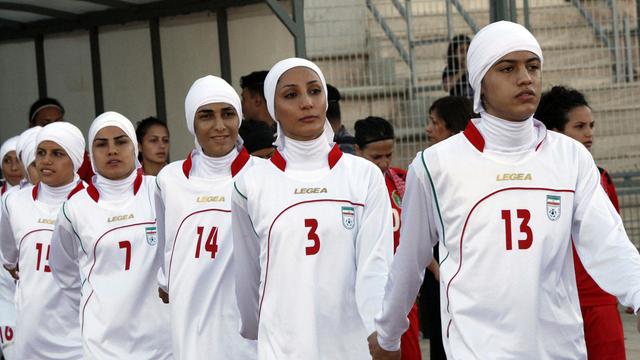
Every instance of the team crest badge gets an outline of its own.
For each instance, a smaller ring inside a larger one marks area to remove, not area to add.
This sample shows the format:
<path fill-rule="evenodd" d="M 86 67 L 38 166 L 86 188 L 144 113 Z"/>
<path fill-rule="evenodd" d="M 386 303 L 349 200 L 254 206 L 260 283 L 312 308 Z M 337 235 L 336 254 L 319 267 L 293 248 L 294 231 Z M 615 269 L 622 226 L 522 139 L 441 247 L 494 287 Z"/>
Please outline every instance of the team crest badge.
<path fill-rule="evenodd" d="M 559 196 L 551 195 L 547 195 L 546 203 L 547 213 L 548 218 L 552 221 L 556 221 L 560 217 L 561 213 L 561 197 Z"/>
<path fill-rule="evenodd" d="M 393 201 L 396 206 L 396 207 L 401 208 L 402 199 L 401 198 L 395 189 L 392 193 L 392 197 Z"/>
<path fill-rule="evenodd" d="M 342 223 L 345 228 L 350 230 L 354 228 L 355 226 L 355 212 L 353 207 L 346 207 L 346 206 L 341 208 L 342 214 Z"/>
<path fill-rule="evenodd" d="M 146 239 L 148 244 L 154 247 L 157 243 L 157 229 L 154 225 L 153 227 L 146 227 L 145 230 Z"/>

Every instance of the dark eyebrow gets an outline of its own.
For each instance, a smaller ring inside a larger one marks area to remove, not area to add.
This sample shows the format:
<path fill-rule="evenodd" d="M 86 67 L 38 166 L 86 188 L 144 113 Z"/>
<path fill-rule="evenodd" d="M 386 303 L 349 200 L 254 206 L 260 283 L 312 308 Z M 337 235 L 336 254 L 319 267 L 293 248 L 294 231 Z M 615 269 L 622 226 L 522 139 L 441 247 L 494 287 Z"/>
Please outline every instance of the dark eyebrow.
<path fill-rule="evenodd" d="M 320 81 L 316 79 L 315 79 L 307 82 L 306 85 L 308 85 L 316 83 L 320 83 Z M 297 84 L 289 84 L 282 86 L 282 88 L 291 87 L 297 87 Z"/>
<path fill-rule="evenodd" d="M 202 110 L 198 110 L 197 113 L 213 113 L 214 111 L 210 109 L 200 109 Z"/>
<path fill-rule="evenodd" d="M 96 138 L 95 137 L 94 142 L 99 141 L 107 141 L 110 139 L 106 138 Z M 117 140 L 118 140 L 124 137 L 129 137 L 125 134 L 118 136 L 112 139 Z"/>
<path fill-rule="evenodd" d="M 504 63 L 514 64 L 518 62 L 518 60 L 510 59 L 504 59 L 499 61 L 494 65 L 498 65 Z M 525 60 L 525 63 L 528 63 L 534 61 L 540 61 L 540 58 L 536 56 L 535 56 Z"/>

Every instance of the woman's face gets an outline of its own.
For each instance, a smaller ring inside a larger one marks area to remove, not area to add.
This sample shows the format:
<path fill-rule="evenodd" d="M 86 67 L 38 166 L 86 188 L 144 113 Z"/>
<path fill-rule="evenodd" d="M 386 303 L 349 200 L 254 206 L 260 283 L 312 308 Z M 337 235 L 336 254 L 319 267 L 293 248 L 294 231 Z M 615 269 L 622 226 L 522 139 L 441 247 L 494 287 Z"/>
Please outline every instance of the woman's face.
<path fill-rule="evenodd" d="M 121 128 L 114 126 L 107 126 L 98 131 L 91 145 L 92 149 L 94 165 L 98 173 L 108 179 L 113 180 L 118 180 L 123 179 L 130 175 L 135 166 L 135 156 L 134 145 L 132 141 Z"/>
<path fill-rule="evenodd" d="M 541 62 L 538 56 L 528 51 L 518 51 L 507 54 L 500 59 L 486 72 L 481 85 L 483 102 L 486 112 L 502 119 L 512 121 L 524 121 L 534 114 L 540 100 L 542 83 Z"/>
<path fill-rule="evenodd" d="M 239 117 L 234 107 L 229 103 L 211 103 L 199 107 L 196 112 L 194 122 L 194 126 L 197 140 L 206 155 L 212 157 L 221 157 L 227 154 L 234 148 L 238 136 L 239 124 Z"/>
<path fill-rule="evenodd" d="M 447 128 L 445 122 L 438 114 L 435 108 L 429 113 L 429 118 L 428 123 L 426 129 L 428 140 L 432 145 L 442 141 L 448 138 L 453 135 L 453 132 Z"/>
<path fill-rule="evenodd" d="M 22 167 L 18 158 L 17 159 L 16 151 L 9 151 L 2 160 L 2 173 L 5 179 L 11 186 L 15 186 L 19 184 L 20 180 L 24 177 Z"/>
<path fill-rule="evenodd" d="M 58 187 L 66 185 L 72 182 L 74 178 L 74 169 L 72 160 L 61 146 L 55 142 L 51 141 L 43 141 L 38 146 L 36 150 L 36 158 L 35 162 L 41 182 L 52 187 Z"/>
<path fill-rule="evenodd" d="M 580 142 L 589 150 L 591 150 L 593 140 L 595 125 L 593 118 L 591 109 L 587 106 L 579 106 L 570 110 L 567 114 L 568 120 L 562 133 Z"/>
<path fill-rule="evenodd" d="M 153 125 L 147 129 L 147 131 L 139 145 L 139 150 L 144 162 L 148 162 L 160 164 L 166 164 L 170 149 L 169 134 L 167 128 L 161 125 Z"/>
<path fill-rule="evenodd" d="M 369 143 L 363 149 L 356 144 L 356 151 L 357 155 L 363 157 L 377 165 L 383 173 L 386 173 L 392 161 L 394 145 L 394 139 L 387 139 Z"/>
<path fill-rule="evenodd" d="M 311 69 L 304 67 L 295 67 L 285 72 L 280 78 L 276 87 L 274 104 L 276 116 L 285 135 L 295 140 L 310 140 L 318 138 L 323 132 L 326 116 L 326 96 L 323 85 L 318 75 Z"/>

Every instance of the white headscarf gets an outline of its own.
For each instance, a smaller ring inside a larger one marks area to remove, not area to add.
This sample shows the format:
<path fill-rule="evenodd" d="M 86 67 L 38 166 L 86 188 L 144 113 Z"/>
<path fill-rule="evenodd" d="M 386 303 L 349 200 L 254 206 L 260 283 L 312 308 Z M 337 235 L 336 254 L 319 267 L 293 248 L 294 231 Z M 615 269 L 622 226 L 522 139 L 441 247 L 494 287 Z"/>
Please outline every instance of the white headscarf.
<path fill-rule="evenodd" d="M 524 27 L 516 23 L 505 21 L 500 21 L 488 25 L 481 29 L 474 37 L 469 46 L 467 54 L 467 64 L 470 84 L 474 91 L 474 112 L 480 113 L 485 111 L 481 103 L 481 82 L 488 70 L 502 57 L 512 52 L 519 51 L 529 51 L 537 55 L 540 59 L 542 65 L 543 60 L 542 51 L 539 44 L 533 35 Z"/>
<path fill-rule="evenodd" d="M 92 145 L 96 135 L 100 130 L 106 127 L 113 126 L 120 128 L 129 137 L 133 144 L 134 154 L 135 168 L 141 167 L 138 158 L 138 152 L 139 152 L 135 129 L 130 120 L 117 112 L 109 111 L 98 116 L 91 125 L 88 134 L 88 146 L 92 168 L 94 173 L 98 173 L 95 165 L 95 161 L 93 156 Z"/>
<path fill-rule="evenodd" d="M 296 67 L 305 67 L 314 71 L 321 80 L 323 88 L 323 93 L 325 97 L 326 110 L 328 106 L 327 90 L 326 81 L 322 72 L 318 66 L 309 60 L 298 58 L 288 58 L 277 63 L 271 68 L 265 79 L 264 88 L 264 92 L 268 111 L 271 116 L 277 123 L 277 138 L 274 143 L 281 151 L 284 147 L 285 139 L 275 112 L 275 96 L 277 84 L 281 76 L 287 71 Z M 329 143 L 333 143 L 334 133 L 327 119 L 325 119 L 324 134 Z"/>
<path fill-rule="evenodd" d="M 191 134 L 195 137 L 195 115 L 198 108 L 204 105 L 214 103 L 225 103 L 229 104 L 235 109 L 239 119 L 238 128 L 240 127 L 243 115 L 240 97 L 230 84 L 223 79 L 212 75 L 208 75 L 196 80 L 191 86 L 185 99 L 185 116 L 187 128 Z M 202 149 L 196 138 L 195 143 L 197 149 Z M 238 146 L 243 143 L 238 135 Z"/>
<path fill-rule="evenodd" d="M 24 131 L 20 136 L 17 143 L 16 147 L 16 151 L 19 158 L 23 164 L 24 168 L 28 168 L 31 163 L 35 160 L 36 144 L 36 138 L 38 134 L 43 128 L 40 126 L 35 126 Z"/>
<path fill-rule="evenodd" d="M 15 136 L 8 139 L 4 142 L 0 148 L 0 163 L 8 153 L 12 151 L 16 151 L 17 154 L 16 146 L 19 138 L 19 136 Z"/>
<path fill-rule="evenodd" d="M 36 140 L 36 146 L 45 141 L 52 141 L 61 146 L 72 160 L 74 169 L 74 174 L 80 168 L 84 159 L 85 143 L 83 134 L 77 127 L 70 123 L 66 122 L 55 122 L 45 126 L 39 133 Z"/>

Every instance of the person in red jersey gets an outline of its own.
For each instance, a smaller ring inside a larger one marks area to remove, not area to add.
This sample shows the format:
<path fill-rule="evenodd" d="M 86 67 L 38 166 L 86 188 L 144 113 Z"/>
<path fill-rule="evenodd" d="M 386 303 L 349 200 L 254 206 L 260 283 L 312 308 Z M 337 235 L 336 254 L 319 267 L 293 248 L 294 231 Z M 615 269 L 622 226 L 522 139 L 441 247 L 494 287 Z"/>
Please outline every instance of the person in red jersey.
<path fill-rule="evenodd" d="M 405 190 L 406 170 L 390 166 L 392 161 L 395 138 L 392 124 L 380 117 L 370 116 L 364 119 L 356 121 L 355 126 L 356 154 L 369 160 L 378 166 L 384 175 L 392 207 L 394 238 L 394 254 L 399 244 L 401 220 L 400 221 L 402 199 Z M 417 303 L 415 303 L 408 316 L 410 326 L 401 338 L 401 348 L 402 360 L 422 360 L 419 338 L 419 320 Z"/>
<path fill-rule="evenodd" d="M 620 316 L 617 307 L 617 299 L 612 295 L 602 290 L 585 269 L 574 248 L 573 254 L 580 306 L 584 324 L 585 340 L 589 359 L 625 359 L 624 334 Z M 595 122 L 590 108 L 583 94 L 576 90 L 560 86 L 554 86 L 551 90 L 543 94 L 538 108 L 534 117 L 545 123 L 548 128 L 566 135 L 578 141 L 590 151 L 593 143 Z M 610 176 L 604 168 L 598 167 L 601 179 L 601 184 L 616 210 L 620 212 L 618 199 L 615 188 Z"/>

